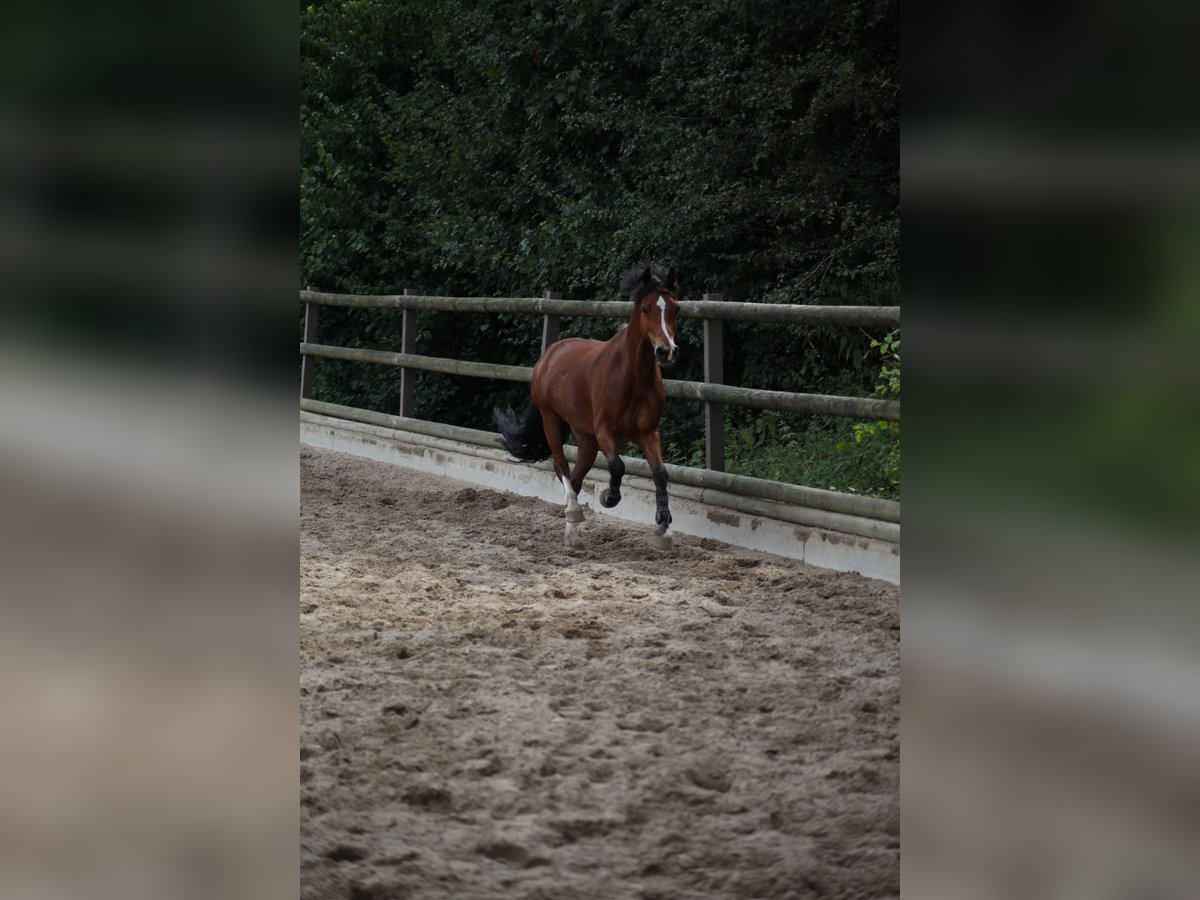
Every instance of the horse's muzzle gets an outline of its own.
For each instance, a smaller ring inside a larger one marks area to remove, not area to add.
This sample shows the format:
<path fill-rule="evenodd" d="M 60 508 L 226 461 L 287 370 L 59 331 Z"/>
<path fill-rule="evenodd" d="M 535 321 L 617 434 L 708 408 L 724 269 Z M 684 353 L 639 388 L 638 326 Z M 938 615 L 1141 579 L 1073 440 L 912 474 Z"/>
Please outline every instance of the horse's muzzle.
<path fill-rule="evenodd" d="M 662 348 L 655 348 L 655 355 L 657 363 L 664 368 L 674 364 L 678 358 L 678 352 L 677 348 L 669 350 Z"/>

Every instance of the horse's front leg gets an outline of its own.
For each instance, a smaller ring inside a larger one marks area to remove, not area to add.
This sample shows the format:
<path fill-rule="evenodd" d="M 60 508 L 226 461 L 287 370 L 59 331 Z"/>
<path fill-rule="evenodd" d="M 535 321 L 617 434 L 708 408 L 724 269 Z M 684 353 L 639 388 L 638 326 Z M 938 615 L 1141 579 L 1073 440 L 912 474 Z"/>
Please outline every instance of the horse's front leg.
<path fill-rule="evenodd" d="M 625 465 L 618 453 L 617 443 L 610 433 L 602 433 L 598 435 L 599 449 L 606 457 L 610 479 L 610 486 L 602 491 L 599 498 L 602 506 L 606 508 L 615 507 L 621 500 L 620 486 L 625 472 Z"/>
<path fill-rule="evenodd" d="M 656 430 L 638 442 L 651 469 L 656 495 L 656 515 L 655 519 L 657 527 L 654 537 L 654 544 L 661 549 L 670 549 L 672 545 L 672 533 L 669 527 L 672 521 L 667 490 L 668 478 L 662 456 L 660 431 Z"/>

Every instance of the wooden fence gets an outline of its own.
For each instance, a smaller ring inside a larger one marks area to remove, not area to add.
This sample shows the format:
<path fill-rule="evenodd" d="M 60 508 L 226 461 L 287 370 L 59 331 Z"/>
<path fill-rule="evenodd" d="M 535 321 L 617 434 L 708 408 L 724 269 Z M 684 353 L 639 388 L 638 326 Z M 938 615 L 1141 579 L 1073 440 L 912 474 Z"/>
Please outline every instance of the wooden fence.
<path fill-rule="evenodd" d="M 301 345 L 301 410 L 405 429 L 430 436 L 496 447 L 496 434 L 413 419 L 415 370 L 515 381 L 531 381 L 532 368 L 417 355 L 415 343 L 417 310 L 543 315 L 542 350 L 558 339 L 561 315 L 628 319 L 633 304 L 623 301 L 569 301 L 554 291 L 538 297 L 483 298 L 426 296 L 407 290 L 401 295 L 348 295 L 306 290 L 299 293 L 305 308 L 304 339 Z M 706 469 L 668 466 L 672 481 L 743 497 L 819 511 L 806 516 L 804 522 L 870 537 L 899 541 L 900 504 L 896 502 L 724 473 L 724 408 L 726 404 L 815 415 L 829 415 L 876 421 L 900 422 L 899 401 L 753 389 L 723 384 L 723 322 L 888 328 L 899 327 L 900 307 L 812 306 L 725 302 L 717 295 L 705 295 L 701 301 L 680 301 L 679 317 L 703 319 L 704 382 L 664 380 L 667 396 L 702 401 L 705 405 Z M 313 359 L 326 358 L 393 366 L 401 369 L 401 399 L 398 417 L 313 400 Z M 317 343 L 319 306 L 403 310 L 401 349 L 397 352 L 341 347 Z M 636 459 L 629 471 L 639 475 Z"/>

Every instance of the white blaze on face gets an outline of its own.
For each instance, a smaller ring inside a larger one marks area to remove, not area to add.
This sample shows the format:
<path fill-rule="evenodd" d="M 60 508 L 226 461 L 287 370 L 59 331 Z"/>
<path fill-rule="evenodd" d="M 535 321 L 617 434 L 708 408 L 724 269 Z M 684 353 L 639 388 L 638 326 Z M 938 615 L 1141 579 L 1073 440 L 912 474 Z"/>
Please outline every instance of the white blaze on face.
<path fill-rule="evenodd" d="M 676 345 L 668 329 L 665 319 L 665 313 L 667 304 L 664 296 L 660 295 L 656 304 L 660 310 L 663 337 L 667 343 L 667 348 L 673 352 L 676 350 Z"/>

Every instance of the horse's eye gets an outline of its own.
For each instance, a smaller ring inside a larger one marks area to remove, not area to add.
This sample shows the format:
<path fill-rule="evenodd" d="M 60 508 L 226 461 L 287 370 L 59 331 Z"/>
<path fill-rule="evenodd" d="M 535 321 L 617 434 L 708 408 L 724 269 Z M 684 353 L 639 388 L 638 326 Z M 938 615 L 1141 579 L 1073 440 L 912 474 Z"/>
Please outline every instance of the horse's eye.
<path fill-rule="evenodd" d="M 642 308 L 643 313 L 648 315 L 650 311 L 649 306 L 645 304 Z"/>

